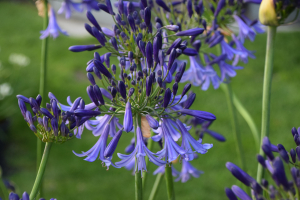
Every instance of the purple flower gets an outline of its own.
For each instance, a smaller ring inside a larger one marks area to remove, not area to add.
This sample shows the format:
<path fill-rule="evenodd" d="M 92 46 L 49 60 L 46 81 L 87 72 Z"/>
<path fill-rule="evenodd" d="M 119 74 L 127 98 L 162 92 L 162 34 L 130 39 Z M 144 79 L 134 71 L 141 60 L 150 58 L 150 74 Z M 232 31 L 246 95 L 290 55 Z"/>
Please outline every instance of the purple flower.
<path fill-rule="evenodd" d="M 262 30 L 263 25 L 257 20 L 252 21 L 244 15 L 242 13 L 241 17 L 245 22 L 248 26 L 252 27 L 256 32 L 260 34 L 265 32 L 263 28 Z"/>
<path fill-rule="evenodd" d="M 61 30 L 61 29 L 58 25 L 56 19 L 55 12 L 53 8 L 51 8 L 50 11 L 49 22 L 48 26 L 46 30 L 39 32 L 43 35 L 40 36 L 40 39 L 43 39 L 49 36 L 50 34 L 53 38 L 57 38 L 59 36 L 59 32 L 60 32 L 65 35 L 68 35 L 66 31 Z"/>
<path fill-rule="evenodd" d="M 133 126 L 133 122 L 132 113 L 130 101 L 128 100 L 126 104 L 125 112 L 124 117 L 123 123 L 124 125 L 124 131 L 129 132 L 132 130 Z"/>
<path fill-rule="evenodd" d="M 248 57 L 252 58 L 254 59 L 255 57 L 253 53 L 255 52 L 253 52 L 248 50 L 244 47 L 242 42 L 237 39 L 239 38 L 237 38 L 232 34 L 233 41 L 234 41 L 236 45 L 236 49 L 244 53 L 242 55 L 236 54 L 233 62 L 234 67 L 239 61 L 240 60 L 244 62 L 245 63 L 249 62 L 248 61 Z"/>
<path fill-rule="evenodd" d="M 165 168 L 167 167 L 171 167 L 169 166 L 161 165 L 163 166 L 159 166 L 153 173 L 153 175 L 155 175 L 159 173 L 164 174 L 165 172 Z M 176 170 L 174 166 L 172 165 L 171 164 L 172 172 L 172 176 L 177 177 L 180 175 L 180 172 Z"/>
<path fill-rule="evenodd" d="M 154 156 L 154 152 L 153 154 L 146 146 L 143 140 L 142 132 L 141 131 L 140 127 L 137 127 L 136 130 L 137 134 L 136 143 L 135 149 L 133 151 L 130 155 L 126 155 L 118 153 L 118 157 L 122 160 L 118 162 L 116 162 L 116 166 L 120 167 L 124 167 L 125 166 L 134 160 L 136 156 L 135 170 L 136 172 L 141 171 L 147 171 L 145 159 L 146 154 L 147 155 L 151 163 L 152 161 L 155 165 L 160 166 L 166 164 L 166 162 L 159 159 Z"/>
<path fill-rule="evenodd" d="M 208 129 L 209 127 L 212 123 L 212 121 L 198 120 L 200 119 L 194 118 L 194 120 L 198 121 L 202 121 L 199 123 L 202 125 L 200 133 L 200 138 L 203 138 L 204 133 L 207 133 L 208 134 L 217 140 L 222 142 L 226 141 L 225 137 L 222 135 L 214 131 Z"/>
<path fill-rule="evenodd" d="M 231 60 L 234 58 L 234 55 L 247 56 L 244 54 L 246 54 L 245 52 L 237 50 L 232 47 L 226 42 L 225 41 L 224 39 L 220 44 L 221 45 L 222 53 L 222 54 L 226 54 L 228 59 Z"/>
<path fill-rule="evenodd" d="M 189 56 L 190 62 L 190 68 L 184 72 L 180 82 L 185 82 L 189 81 L 192 85 L 196 86 L 200 86 L 202 83 L 203 78 L 202 77 L 204 76 L 205 70 L 201 64 L 200 58 L 199 55 L 195 55 L 197 56 Z"/>
<path fill-rule="evenodd" d="M 89 150 L 87 152 L 83 152 L 80 154 L 75 153 L 75 151 L 73 151 L 74 154 L 79 157 L 86 157 L 84 160 L 91 162 L 93 162 L 98 158 L 104 162 L 107 167 L 108 168 L 112 163 L 111 164 L 111 159 L 112 157 L 105 158 L 104 156 L 104 152 L 106 148 L 107 139 L 109 134 L 110 125 L 108 123 L 104 128 L 99 139 L 95 145 Z"/>
<path fill-rule="evenodd" d="M 98 6 L 96 5 L 98 5 L 98 1 L 96 0 L 82 0 L 82 4 L 84 8 L 85 7 L 86 10 L 89 11 L 93 10 L 93 9 L 98 11 L 100 10 Z"/>
<path fill-rule="evenodd" d="M 165 10 L 165 11 L 170 12 L 170 8 L 167 6 L 163 0 L 156 0 L 156 3 Z"/>
<path fill-rule="evenodd" d="M 235 20 L 238 24 L 239 28 L 239 35 L 238 37 L 241 42 L 244 43 L 245 38 L 249 38 L 252 41 L 254 41 L 256 34 L 240 17 L 236 15 L 233 15 L 233 16 Z"/>
<path fill-rule="evenodd" d="M 76 10 L 78 12 L 82 12 L 83 10 L 80 3 L 76 3 L 71 0 L 64 0 L 62 3 L 61 7 L 58 11 L 58 14 L 63 14 L 61 13 L 65 12 L 65 18 L 69 19 L 70 18 L 72 13 L 72 9 Z"/>
<path fill-rule="evenodd" d="M 196 36 L 203 33 L 204 29 L 202 28 L 195 28 L 191 29 L 183 31 L 178 32 L 174 35 L 179 36 Z"/>
<path fill-rule="evenodd" d="M 182 146 L 187 152 L 184 157 L 186 159 L 184 160 L 190 161 L 194 159 L 194 154 L 190 145 L 194 148 L 197 153 L 203 154 L 207 153 L 208 149 L 212 148 L 214 146 L 211 144 L 200 144 L 202 143 L 202 139 L 201 138 L 197 141 L 189 134 L 185 127 L 179 119 L 177 119 L 176 122 L 180 131 L 182 135 Z"/>
<path fill-rule="evenodd" d="M 242 200 L 252 200 L 252 198 L 245 192 L 239 187 L 235 185 L 233 185 L 231 189 L 232 189 L 233 193 Z"/>
<path fill-rule="evenodd" d="M 191 165 L 190 162 L 187 161 L 183 159 L 182 162 L 182 168 L 180 173 L 178 177 L 175 181 L 177 181 L 181 180 L 182 183 L 187 182 L 190 178 L 192 176 L 196 178 L 197 178 L 201 175 L 199 174 L 203 174 L 203 172 L 198 170 Z"/>

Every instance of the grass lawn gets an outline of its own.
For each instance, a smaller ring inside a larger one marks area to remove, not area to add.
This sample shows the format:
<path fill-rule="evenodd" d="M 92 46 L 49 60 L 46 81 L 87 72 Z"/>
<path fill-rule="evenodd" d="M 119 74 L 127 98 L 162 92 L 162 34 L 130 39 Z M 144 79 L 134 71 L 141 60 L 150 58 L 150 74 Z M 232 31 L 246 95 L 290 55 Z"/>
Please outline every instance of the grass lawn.
<path fill-rule="evenodd" d="M 35 158 L 36 138 L 23 120 L 17 104 L 16 94 L 22 94 L 26 96 L 37 96 L 39 83 L 40 47 L 39 32 L 42 26 L 42 18 L 38 17 L 36 8 L 30 4 L 18 4 L 6 2 L 0 2 L 0 48 L 0 60 L 2 64 L 0 71 L 0 82 L 10 82 L 14 89 L 13 94 L 0 102 L 1 114 L 9 112 L 9 134 L 5 139 L 8 143 L 4 153 L 6 162 L 4 174 L 5 178 L 15 183 L 19 194 L 25 191 L 30 192 L 35 178 L 36 167 Z M 97 140 L 91 133 L 86 131 L 83 135 L 81 140 L 76 139 L 61 145 L 53 144 L 45 175 L 44 192 L 46 199 L 50 198 L 79 200 L 84 199 L 134 199 L 134 176 L 124 168 L 118 169 L 111 167 L 108 171 L 102 167 L 100 160 L 92 163 L 87 162 L 73 154 L 72 150 L 78 152 L 87 150 L 93 146 Z M 238 183 L 224 165 L 228 161 L 238 163 L 225 96 L 221 89 L 215 90 L 211 88 L 207 91 L 202 91 L 198 88 L 192 88 L 198 97 L 192 108 L 213 112 L 217 118 L 211 129 L 221 133 L 226 137 L 227 141 L 223 143 L 217 142 L 208 136 L 204 138 L 204 143 L 213 143 L 214 147 L 206 155 L 201 155 L 192 164 L 197 168 L 205 172 L 200 178 L 193 178 L 186 183 L 176 182 L 175 187 L 176 198 L 192 200 L 225 199 L 224 188 Z M 293 33 L 278 33 L 276 43 L 273 81 L 272 90 L 270 138 L 273 144 L 282 143 L 289 150 L 295 146 L 290 130 L 294 126 L 300 126 L 300 91 L 300 60 L 299 51 L 300 41 L 299 32 Z M 61 102 L 66 103 L 65 99 L 70 95 L 73 100 L 79 96 L 90 102 L 85 89 L 89 83 L 85 73 L 86 62 L 92 58 L 93 52 L 74 53 L 67 51 L 68 47 L 74 45 L 94 43 L 94 38 L 79 39 L 60 36 L 56 40 L 50 39 L 47 78 L 47 91 L 53 92 Z M 247 42 L 246 47 L 251 50 L 256 50 L 256 59 L 250 60 L 232 81 L 232 87 L 234 91 L 252 115 L 258 127 L 260 127 L 261 111 L 261 101 L 266 35 L 257 35 L 255 42 Z M 250 131 L 243 118 L 239 115 L 239 129 L 242 139 L 244 153 L 247 169 L 251 175 L 256 176 L 256 153 L 255 144 Z M 21 68 L 9 62 L 9 56 L 13 53 L 24 54 L 30 58 L 30 65 Z M 149 174 L 144 195 L 148 198 L 155 177 L 150 174 L 156 169 L 155 165 L 149 165 Z M 133 135 L 129 133 L 123 135 L 118 146 L 117 152 L 123 153 Z M 164 180 L 159 187 L 158 199 L 166 199 L 167 195 Z M 180 165 L 176 163 L 175 168 L 180 169 Z M 117 64 L 116 58 L 112 63 Z M 100 55 L 105 52 L 100 50 Z M 116 155 L 114 160 L 118 160 Z"/>

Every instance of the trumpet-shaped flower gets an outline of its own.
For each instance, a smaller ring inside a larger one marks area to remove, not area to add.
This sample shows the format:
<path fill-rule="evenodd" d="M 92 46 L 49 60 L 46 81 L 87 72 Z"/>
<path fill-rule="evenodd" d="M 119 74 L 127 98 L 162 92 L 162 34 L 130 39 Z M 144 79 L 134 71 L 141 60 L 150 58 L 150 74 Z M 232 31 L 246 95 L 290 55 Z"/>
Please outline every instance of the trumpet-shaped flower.
<path fill-rule="evenodd" d="M 83 10 L 80 3 L 76 3 L 71 0 L 64 0 L 61 5 L 61 7 L 58 11 L 58 14 L 61 14 L 65 12 L 65 18 L 69 19 L 70 18 L 72 13 L 72 9 L 76 10 L 78 12 L 82 12 Z"/>
<path fill-rule="evenodd" d="M 202 173 L 203 175 L 203 172 L 199 170 L 198 170 L 191 165 L 190 162 L 189 162 L 184 159 L 182 161 L 182 168 L 177 179 L 174 180 L 177 181 L 181 180 L 182 183 L 187 182 L 191 177 L 192 176 L 196 178 L 198 178 Z"/>

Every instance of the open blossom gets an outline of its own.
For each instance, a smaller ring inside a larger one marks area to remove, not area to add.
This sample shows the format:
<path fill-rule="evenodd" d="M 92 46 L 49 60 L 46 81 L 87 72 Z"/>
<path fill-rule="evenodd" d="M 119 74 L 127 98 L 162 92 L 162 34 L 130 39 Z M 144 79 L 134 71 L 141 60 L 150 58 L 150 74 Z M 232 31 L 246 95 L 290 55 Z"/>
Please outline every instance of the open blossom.
<path fill-rule="evenodd" d="M 43 31 L 41 31 L 41 34 L 40 39 L 43 39 L 49 36 L 53 36 L 51 37 L 56 38 L 59 36 L 59 32 L 65 35 L 68 35 L 67 32 L 62 30 L 59 26 L 56 19 L 55 12 L 53 8 L 50 9 L 49 19 L 49 23 L 47 29 Z"/>
<path fill-rule="evenodd" d="M 61 7 L 58 11 L 58 14 L 61 14 L 65 12 L 65 18 L 68 19 L 71 17 L 72 11 L 73 9 L 77 11 L 77 12 L 81 12 L 83 11 L 82 6 L 80 3 L 76 3 L 71 0 L 64 0 L 62 3 Z"/>

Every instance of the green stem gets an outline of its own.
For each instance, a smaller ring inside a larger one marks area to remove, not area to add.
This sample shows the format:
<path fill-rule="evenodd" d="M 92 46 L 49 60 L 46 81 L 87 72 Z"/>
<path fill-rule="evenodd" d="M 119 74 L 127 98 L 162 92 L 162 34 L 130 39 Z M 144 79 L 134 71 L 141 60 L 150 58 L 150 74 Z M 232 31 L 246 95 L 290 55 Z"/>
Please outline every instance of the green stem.
<path fill-rule="evenodd" d="M 45 91 L 46 73 L 47 56 L 48 38 L 47 36 L 46 38 L 42 40 L 41 57 L 40 75 L 40 79 L 39 94 L 43 97 L 41 98 L 46 98 Z M 36 169 L 38 170 L 39 166 L 40 161 L 41 163 L 42 154 L 42 150 L 43 146 L 42 142 L 38 137 L 37 139 L 37 159 L 36 163 L 37 167 Z M 48 23 L 48 0 L 44 0 L 44 13 L 43 30 L 47 29 Z"/>
<path fill-rule="evenodd" d="M 243 170 L 246 171 L 245 164 L 243 156 L 242 146 L 241 141 L 240 134 L 238 130 L 238 125 L 236 113 L 233 103 L 233 95 L 230 83 L 226 84 L 222 84 L 221 87 L 222 88 L 226 95 L 229 111 L 230 119 L 231 117 L 232 128 L 232 132 L 233 132 L 236 145 L 236 149 L 240 165 Z"/>
<path fill-rule="evenodd" d="M 276 31 L 276 27 L 270 26 L 268 26 L 267 36 L 266 53 L 265 61 L 264 76 L 263 88 L 262 101 L 262 114 L 261 141 L 261 145 L 264 137 L 269 136 L 269 132 L 270 112 L 270 103 L 271 93 L 272 73 L 273 69 L 274 51 L 274 47 Z M 259 164 L 258 163 L 257 176 L 257 182 L 260 183 L 262 178 L 263 178 L 263 167 Z M 261 148 L 259 154 L 264 155 L 264 153 Z"/>
<path fill-rule="evenodd" d="M 152 188 L 149 198 L 149 200 L 154 200 L 156 196 L 158 189 L 162 179 L 163 175 L 162 173 L 158 173 L 156 177 L 156 179 Z"/>
<path fill-rule="evenodd" d="M 259 149 L 259 134 L 258 129 L 251 115 L 250 114 L 240 101 L 233 92 L 233 101 L 234 105 L 238 111 L 240 113 L 247 123 L 252 133 L 257 149 Z"/>
<path fill-rule="evenodd" d="M 166 164 L 165 170 L 166 184 L 167 188 L 168 200 L 175 200 L 175 195 L 173 182 L 172 169 L 172 163 L 168 164 Z"/>
<path fill-rule="evenodd" d="M 2 178 L 2 169 L 0 166 L 0 188 L 3 195 L 3 200 L 8 200 L 9 193 L 6 187 Z"/>
<path fill-rule="evenodd" d="M 147 147 L 152 153 L 153 147 L 153 143 L 154 143 L 152 139 L 151 140 L 152 135 L 153 137 L 154 135 L 153 131 L 151 131 L 151 135 L 149 139 L 148 138 L 148 143 Z M 145 170 L 143 173 L 143 181 L 142 179 L 143 188 L 145 188 L 145 184 L 147 175 L 147 173 Z M 146 165 L 148 171 L 149 162 L 149 159 L 146 159 Z"/>
<path fill-rule="evenodd" d="M 47 142 L 44 149 L 44 153 L 40 164 L 36 178 L 31 192 L 30 195 L 30 200 L 34 200 L 36 197 L 42 181 L 46 166 L 52 144 L 53 143 Z"/>
<path fill-rule="evenodd" d="M 143 172 L 139 171 L 135 173 L 135 200 L 141 200 L 143 199 L 142 192 L 142 177 L 142 173 Z M 139 125 L 140 128 L 141 122 L 141 116 L 138 114 L 136 114 L 136 116 L 134 120 L 134 132 L 135 140 L 135 144 L 137 144 L 137 135 L 136 130 Z M 135 165 L 139 164 L 138 163 L 136 156 L 135 159 Z"/>

